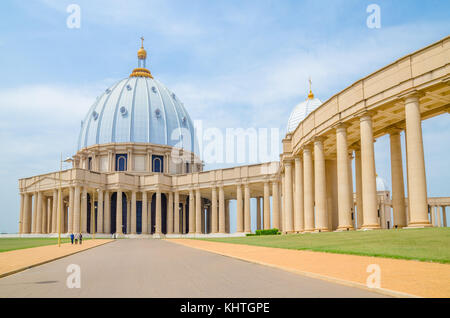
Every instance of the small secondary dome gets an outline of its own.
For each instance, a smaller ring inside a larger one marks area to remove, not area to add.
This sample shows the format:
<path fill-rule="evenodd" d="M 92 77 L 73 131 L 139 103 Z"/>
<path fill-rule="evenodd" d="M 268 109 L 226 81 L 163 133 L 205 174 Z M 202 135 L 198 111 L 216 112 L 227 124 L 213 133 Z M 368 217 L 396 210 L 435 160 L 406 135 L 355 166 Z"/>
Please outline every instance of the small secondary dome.
<path fill-rule="evenodd" d="M 161 83 L 155 79 L 145 67 L 145 55 L 144 59 L 138 58 L 138 66 L 129 77 L 119 81 L 106 90 L 96 101 L 89 110 L 82 123 L 78 141 L 78 150 L 94 145 L 112 143 L 151 143 L 161 145 L 166 145 L 184 149 L 193 152 L 198 149 L 193 123 L 183 104 L 174 93 Z"/>
<path fill-rule="evenodd" d="M 319 99 L 314 96 L 311 89 L 311 80 L 309 80 L 310 84 L 310 89 L 307 100 L 300 103 L 295 107 L 290 116 L 288 121 L 287 128 L 287 133 L 291 132 L 295 130 L 299 124 L 301 122 L 313 111 L 321 105 L 323 104 Z"/>
<path fill-rule="evenodd" d="M 376 176 L 376 184 L 377 192 L 380 192 L 389 191 L 389 188 L 385 180 L 378 176 Z"/>

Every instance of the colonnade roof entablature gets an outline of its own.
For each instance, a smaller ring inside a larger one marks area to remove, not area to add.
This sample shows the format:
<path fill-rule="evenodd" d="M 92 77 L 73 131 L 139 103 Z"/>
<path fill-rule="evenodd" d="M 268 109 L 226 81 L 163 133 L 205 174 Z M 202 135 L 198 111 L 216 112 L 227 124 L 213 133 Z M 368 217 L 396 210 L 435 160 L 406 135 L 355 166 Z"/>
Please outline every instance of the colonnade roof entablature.
<path fill-rule="evenodd" d="M 279 162 L 270 162 L 266 163 L 192 173 L 180 175 L 173 175 L 161 173 L 151 173 L 142 174 L 123 172 L 109 172 L 103 173 L 77 168 L 61 171 L 61 187 L 67 191 L 67 188 L 77 186 L 106 191 L 142 191 L 155 192 L 158 188 L 162 191 L 171 191 L 188 192 L 192 189 L 210 189 L 213 187 L 234 187 L 239 183 L 252 185 L 260 183 L 269 182 L 278 179 Z M 22 179 L 19 180 L 19 186 L 21 193 L 47 192 L 49 195 L 56 189 L 60 188 L 60 171 Z"/>
<path fill-rule="evenodd" d="M 449 111 L 450 99 L 450 87 L 449 83 L 450 73 L 450 38 L 449 36 L 433 44 L 406 56 L 365 77 L 333 96 L 312 112 L 302 121 L 292 133 L 292 137 L 286 135 L 286 147 L 290 141 L 293 155 L 300 153 L 304 145 L 310 143 L 314 137 L 319 136 L 325 137 L 324 145 L 325 155 L 329 156 L 336 152 L 335 126 L 340 123 L 347 123 L 347 132 L 349 144 L 359 141 L 359 124 L 361 113 L 367 111 L 371 112 L 375 139 L 387 133 L 388 129 L 392 127 L 404 128 L 405 115 L 404 110 L 404 102 L 405 94 L 417 93 L 420 98 L 420 108 L 422 119 L 430 118 Z"/>

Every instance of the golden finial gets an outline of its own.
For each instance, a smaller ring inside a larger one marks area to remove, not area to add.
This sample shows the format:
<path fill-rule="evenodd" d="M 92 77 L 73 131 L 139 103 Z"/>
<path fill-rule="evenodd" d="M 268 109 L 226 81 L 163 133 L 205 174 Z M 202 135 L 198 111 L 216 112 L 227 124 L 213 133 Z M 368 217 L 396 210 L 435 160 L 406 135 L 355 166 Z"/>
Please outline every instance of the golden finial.
<path fill-rule="evenodd" d="M 309 90 L 308 99 L 314 99 L 314 93 L 313 95 L 311 87 L 312 85 L 312 81 L 310 76 L 309 78 Z"/>
<path fill-rule="evenodd" d="M 145 50 L 143 45 L 144 39 L 143 35 L 140 39 L 141 39 L 141 47 L 138 51 L 138 57 L 139 59 L 144 60 L 147 58 L 147 54 L 146 50 Z"/>
<path fill-rule="evenodd" d="M 146 77 L 153 78 L 153 77 L 150 72 L 146 67 L 146 63 L 147 53 L 145 49 L 143 44 L 144 42 L 144 38 L 143 36 L 139 39 L 141 39 L 141 47 L 138 51 L 138 68 L 134 69 L 130 77 Z"/>

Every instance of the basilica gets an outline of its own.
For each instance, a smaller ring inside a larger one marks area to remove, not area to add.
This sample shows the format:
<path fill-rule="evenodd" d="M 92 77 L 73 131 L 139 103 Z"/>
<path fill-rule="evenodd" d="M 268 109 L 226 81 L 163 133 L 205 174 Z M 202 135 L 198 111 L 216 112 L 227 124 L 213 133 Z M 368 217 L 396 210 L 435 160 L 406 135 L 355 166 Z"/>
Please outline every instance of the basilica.
<path fill-rule="evenodd" d="M 415 227 L 446 226 L 446 206 L 450 205 L 450 198 L 427 197 L 427 190 L 421 120 L 450 113 L 450 36 L 439 41 L 406 56 L 359 80 L 322 103 L 310 90 L 304 100 L 294 108 L 288 121 L 279 161 L 205 171 L 198 150 L 198 143 L 189 113 L 177 95 L 152 76 L 146 64 L 147 56 L 143 43 L 137 54 L 139 64 L 129 75 L 101 93 L 82 120 L 76 152 L 69 160 L 73 168 L 19 179 L 20 201 L 19 233 L 23 236 L 80 233 L 132 237 L 191 237 L 241 235 L 252 232 L 252 224 L 256 223 L 256 229 L 278 229 L 283 233 L 293 233 L 388 229 Z M 389 135 L 392 191 L 376 173 L 374 141 L 384 135 Z M 401 139 L 404 135 L 406 159 L 402 157 Z M 235 226 L 230 226 L 230 219 L 235 219 Z"/>

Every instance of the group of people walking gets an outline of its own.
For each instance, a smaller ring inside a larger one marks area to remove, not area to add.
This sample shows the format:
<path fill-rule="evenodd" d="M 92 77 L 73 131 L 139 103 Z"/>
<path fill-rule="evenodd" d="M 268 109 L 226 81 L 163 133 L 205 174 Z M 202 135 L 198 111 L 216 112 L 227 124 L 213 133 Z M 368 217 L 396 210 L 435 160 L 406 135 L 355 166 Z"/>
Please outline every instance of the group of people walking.
<path fill-rule="evenodd" d="M 82 242 L 83 237 L 81 233 L 77 233 L 75 234 L 71 233 L 70 236 L 72 246 L 73 245 L 75 240 L 75 244 L 78 244 L 78 241 L 81 246 Z"/>

